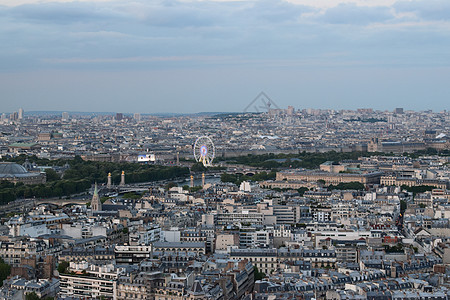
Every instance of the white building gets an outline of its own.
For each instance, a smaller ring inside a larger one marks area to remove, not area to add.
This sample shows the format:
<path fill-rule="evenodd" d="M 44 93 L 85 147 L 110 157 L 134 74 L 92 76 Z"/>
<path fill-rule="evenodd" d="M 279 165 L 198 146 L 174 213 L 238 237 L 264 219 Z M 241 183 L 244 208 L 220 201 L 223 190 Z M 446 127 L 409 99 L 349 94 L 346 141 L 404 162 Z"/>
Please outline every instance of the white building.
<path fill-rule="evenodd" d="M 66 274 L 60 274 L 60 291 L 59 296 L 63 298 L 69 297 L 78 298 L 84 298 L 95 299 L 99 298 L 116 299 L 116 290 L 117 280 L 119 276 L 125 273 L 125 268 L 116 268 L 113 264 L 100 266 L 89 264 L 86 262 L 76 263 L 70 262 L 69 270 L 74 273 Z"/>
<path fill-rule="evenodd" d="M 141 219 L 141 223 L 135 226 L 129 227 L 129 245 L 151 245 L 149 244 L 156 241 L 160 241 L 161 237 L 161 229 L 158 224 L 146 223 L 144 224 Z"/>

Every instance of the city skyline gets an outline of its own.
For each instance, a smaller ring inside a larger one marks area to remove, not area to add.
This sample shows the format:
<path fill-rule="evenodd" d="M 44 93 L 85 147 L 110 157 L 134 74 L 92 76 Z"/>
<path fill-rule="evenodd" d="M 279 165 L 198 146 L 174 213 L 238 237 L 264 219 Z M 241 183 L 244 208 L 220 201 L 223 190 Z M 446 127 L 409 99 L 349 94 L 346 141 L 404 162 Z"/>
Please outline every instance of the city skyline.
<path fill-rule="evenodd" d="M 77 111 L 63 110 L 59 111 L 39 110 L 25 111 L 22 107 L 13 111 L 0 111 L 0 114 L 5 114 L 6 119 L 10 114 L 18 114 L 19 110 L 22 109 L 23 116 L 20 119 L 26 116 L 37 116 L 41 115 L 44 116 L 59 117 L 63 114 L 78 116 L 88 115 L 95 116 L 110 116 L 114 118 L 117 114 L 123 114 L 123 116 L 132 117 L 136 114 L 144 116 L 171 117 L 203 115 L 228 114 L 236 115 L 243 114 L 255 114 L 268 113 L 268 111 L 250 111 L 246 112 L 240 111 L 204 111 L 180 113 L 172 112 L 142 112 L 132 111 L 128 112 L 116 111 Z M 378 112 L 385 113 L 391 113 L 395 114 L 396 109 L 401 109 L 406 112 L 423 112 L 444 113 L 448 110 L 433 111 L 432 109 L 420 110 L 407 109 L 402 107 L 400 108 L 396 107 L 392 110 L 384 109 L 374 109 L 371 107 L 359 107 L 352 109 L 340 109 L 322 108 L 324 109 L 310 107 L 306 108 L 297 108 L 290 105 L 287 107 L 292 107 L 296 112 L 313 111 L 330 111 L 341 112 L 345 111 L 352 112 L 357 112 L 360 110 L 371 110 L 373 114 Z M 287 110 L 288 108 L 281 107 L 280 110 Z"/>
<path fill-rule="evenodd" d="M 140 1 L 125 4 L 113 1 L 5 1 L 0 2 L 0 42 L 5 46 L 0 52 L 0 76 L 1 102 L 4 111 L 13 111 L 22 106 L 25 111 L 42 110 L 79 111 L 166 112 L 188 113 L 206 111 L 242 111 L 261 89 L 275 100 L 280 107 L 348 109 L 356 106 L 391 110 L 397 107 L 416 110 L 448 110 L 449 47 L 450 4 L 445 1 L 377 1 L 376 5 L 365 1 L 308 1 L 302 0 L 280 1 L 165 1 L 148 3 Z"/>

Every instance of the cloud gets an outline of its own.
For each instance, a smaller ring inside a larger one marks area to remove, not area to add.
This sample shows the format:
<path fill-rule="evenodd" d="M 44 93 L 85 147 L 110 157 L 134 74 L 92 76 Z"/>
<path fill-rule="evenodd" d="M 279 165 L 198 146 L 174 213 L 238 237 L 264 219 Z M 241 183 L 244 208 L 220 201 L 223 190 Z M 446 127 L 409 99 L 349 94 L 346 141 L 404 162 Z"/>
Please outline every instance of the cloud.
<path fill-rule="evenodd" d="M 35 4 L 56 3 L 66 3 L 75 2 L 72 0 L 2 0 L 1 3 L 3 6 L 7 6 L 11 7 L 24 5 L 27 4 Z M 96 2 L 109 2 L 112 0 L 77 0 L 77 2 L 87 2 L 91 3 Z"/>
<path fill-rule="evenodd" d="M 79 3 L 75 2 L 63 3 L 53 2 L 55 3 L 30 4 L 26 4 L 19 6 L 13 7 L 8 10 L 9 16 L 23 22 L 29 21 L 30 22 L 38 22 L 54 24 L 64 24 L 90 22 L 107 19 L 116 19 L 121 17 L 123 15 L 118 11 L 112 10 L 93 3 Z"/>
<path fill-rule="evenodd" d="M 153 26 L 174 28 L 185 27 L 195 27 L 210 26 L 214 24 L 217 16 L 217 12 L 210 5 L 204 4 L 188 3 L 172 1 L 154 2 L 134 2 L 130 4 L 120 4 L 115 8 L 121 10 L 129 15 L 129 17 L 148 26 Z"/>
<path fill-rule="evenodd" d="M 406 12 L 413 13 L 420 18 L 424 20 L 450 21 L 450 1 L 444 0 L 429 0 L 427 1 L 400 1 L 395 4 L 394 7 L 397 11 L 402 12 Z"/>
<path fill-rule="evenodd" d="M 440 63 L 449 55 L 443 53 L 449 42 L 447 30 L 449 24 L 444 20 L 424 20 L 422 14 L 429 16 L 443 2 L 433 1 L 433 8 L 425 8 L 427 1 L 400 2 L 395 4 L 390 0 L 377 1 L 382 6 L 373 6 L 373 2 L 364 0 L 331 2 L 323 0 L 321 7 L 308 5 L 308 1 L 283 0 L 239 1 L 181 1 L 173 0 L 153 1 L 135 0 L 131 2 L 112 1 L 56 2 L 35 3 L 8 7 L 0 7 L 0 43 L 8 46 L 0 48 L 0 58 L 4 63 L 2 69 L 27 68 L 51 68 L 55 67 L 82 68 L 111 66 L 118 69 L 143 67 L 147 68 L 193 64 L 214 66 L 214 58 L 217 65 L 230 64 L 257 64 L 274 66 L 305 65 L 331 66 L 348 65 L 399 64 L 403 60 L 412 61 L 401 55 L 406 52 L 418 62 L 431 60 L 421 53 L 436 53 L 436 63 Z M 320 58 L 331 52 L 347 54 L 325 59 Z M 223 56 L 234 58 L 224 60 Z M 176 60 L 163 58 L 184 58 Z M 341 3 L 334 6 L 330 3 Z"/>
<path fill-rule="evenodd" d="M 351 24 L 366 25 L 372 23 L 376 23 L 385 22 L 394 19 L 393 11 L 388 7 L 376 7 L 358 6 L 354 4 L 341 4 L 335 7 L 327 9 L 324 13 L 319 19 L 327 23 L 336 24 Z"/>
<path fill-rule="evenodd" d="M 263 22 L 276 23 L 297 22 L 302 15 L 306 13 L 317 12 L 318 10 L 312 7 L 290 3 L 286 1 L 263 0 L 255 2 L 253 6 L 247 8 L 243 13 L 250 17 L 255 17 L 259 20 Z"/>
<path fill-rule="evenodd" d="M 313 0 L 315 1 L 307 0 L 286 0 L 291 3 L 304 5 L 318 8 L 325 9 L 331 8 L 343 4 L 350 4 L 359 6 L 370 7 L 374 6 L 378 7 L 380 6 L 389 7 L 393 5 L 397 0 L 375 0 L 377 1 L 369 0 Z"/>
<path fill-rule="evenodd" d="M 30 106 L 59 103 L 65 111 L 64 105 L 88 106 L 100 99 L 104 101 L 98 108 L 113 106 L 117 109 L 128 109 L 133 99 L 142 99 L 137 108 L 146 103 L 149 111 L 158 105 L 158 111 L 169 111 L 174 107 L 180 110 L 207 110 L 202 106 L 198 109 L 191 104 L 208 101 L 212 110 L 216 107 L 215 96 L 224 104 L 218 110 L 232 110 L 241 106 L 242 95 L 249 100 L 261 90 L 284 96 L 304 106 L 326 98 L 328 107 L 340 99 L 348 99 L 349 106 L 359 103 L 369 106 L 381 99 L 405 97 L 406 101 L 420 101 L 418 94 L 429 95 L 428 91 L 440 90 L 436 97 L 447 97 L 448 85 L 445 80 L 450 72 L 450 24 L 447 1 L 429 0 L 400 1 L 390 0 L 243 0 L 239 1 L 217 0 L 154 0 L 111 1 L 93 0 L 76 1 L 66 0 L 0 0 L 5 5 L 0 7 L 0 85 L 2 98 L 15 105 L 30 98 Z M 380 86 L 397 91 L 397 95 L 389 96 Z M 126 98 L 122 108 L 116 104 Z M 362 97 L 368 97 L 366 103 L 362 103 Z M 182 104 L 173 99 L 184 99 Z M 411 80 L 412 72 L 417 76 Z"/>

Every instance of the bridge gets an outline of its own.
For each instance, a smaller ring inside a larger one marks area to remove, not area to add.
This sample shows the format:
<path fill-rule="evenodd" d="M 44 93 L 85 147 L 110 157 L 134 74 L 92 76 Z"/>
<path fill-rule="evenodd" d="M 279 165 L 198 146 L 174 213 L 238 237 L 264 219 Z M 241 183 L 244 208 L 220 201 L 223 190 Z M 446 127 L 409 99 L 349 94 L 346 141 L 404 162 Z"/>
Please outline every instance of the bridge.
<path fill-rule="evenodd" d="M 37 199 L 39 200 L 34 200 L 34 205 L 37 206 L 42 204 L 46 204 L 53 205 L 61 207 L 71 205 L 84 205 L 89 202 L 90 202 L 90 199 Z"/>
<path fill-rule="evenodd" d="M 272 171 L 262 168 L 254 167 L 236 164 L 231 164 L 229 165 L 225 165 L 227 168 L 226 172 L 231 173 L 233 173 L 239 175 L 243 175 L 252 176 L 256 174 L 257 173 L 264 172 L 269 173 Z"/>

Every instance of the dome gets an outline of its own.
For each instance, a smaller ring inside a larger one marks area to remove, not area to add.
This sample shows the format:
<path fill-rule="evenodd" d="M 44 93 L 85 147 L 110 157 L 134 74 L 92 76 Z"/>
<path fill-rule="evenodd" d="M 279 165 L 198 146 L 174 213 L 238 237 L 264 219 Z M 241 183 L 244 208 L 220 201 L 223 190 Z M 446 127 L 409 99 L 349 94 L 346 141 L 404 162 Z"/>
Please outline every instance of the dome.
<path fill-rule="evenodd" d="M 28 172 L 26 168 L 18 164 L 10 162 L 0 162 L 0 181 L 5 180 L 15 183 L 21 182 L 27 184 L 38 184 L 45 183 L 46 179 L 45 174 L 38 173 L 32 172 Z"/>
<path fill-rule="evenodd" d="M 5 162 L 1 162 L 0 165 L 0 175 L 18 175 L 27 174 L 28 172 L 24 167 L 18 164 L 14 163 Z"/>

